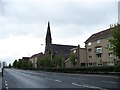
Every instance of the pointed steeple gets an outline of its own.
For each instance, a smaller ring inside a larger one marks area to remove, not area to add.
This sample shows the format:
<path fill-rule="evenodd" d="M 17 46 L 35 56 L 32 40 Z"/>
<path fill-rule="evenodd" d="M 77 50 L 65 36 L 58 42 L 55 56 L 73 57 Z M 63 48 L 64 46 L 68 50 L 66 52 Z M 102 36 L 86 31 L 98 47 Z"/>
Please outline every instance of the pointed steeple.
<path fill-rule="evenodd" d="M 52 40 L 50 28 L 50 22 L 48 20 L 48 24 L 46 37 L 46 45 L 51 44 L 52 44 Z"/>
<path fill-rule="evenodd" d="M 50 28 L 50 22 L 48 22 L 47 30 L 45 44 L 46 42 L 45 50 L 45 54 L 50 54 L 51 52 L 51 48 L 52 40 Z"/>

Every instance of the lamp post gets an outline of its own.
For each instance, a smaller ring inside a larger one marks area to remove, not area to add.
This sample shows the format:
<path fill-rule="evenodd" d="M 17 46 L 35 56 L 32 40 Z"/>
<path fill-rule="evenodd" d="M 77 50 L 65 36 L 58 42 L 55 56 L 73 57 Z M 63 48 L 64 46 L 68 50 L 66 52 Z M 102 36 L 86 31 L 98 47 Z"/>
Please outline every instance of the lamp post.
<path fill-rule="evenodd" d="M 80 65 L 80 45 L 78 45 L 77 50 L 78 51 L 77 54 L 77 58 L 78 68 Z"/>

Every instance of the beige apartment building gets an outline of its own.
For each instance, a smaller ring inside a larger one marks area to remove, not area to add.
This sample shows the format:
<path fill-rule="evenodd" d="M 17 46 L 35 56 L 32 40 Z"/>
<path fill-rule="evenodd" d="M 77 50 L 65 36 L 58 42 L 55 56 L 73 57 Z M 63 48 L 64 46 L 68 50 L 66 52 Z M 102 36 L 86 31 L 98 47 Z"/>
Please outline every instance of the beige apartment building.
<path fill-rule="evenodd" d="M 74 67 L 84 67 L 88 64 L 86 64 L 87 62 L 87 58 L 86 60 L 87 56 L 86 48 L 75 47 L 77 48 L 72 48 L 71 51 L 71 53 L 75 54 L 76 58 L 76 60 L 75 60 L 77 64 L 74 66 L 72 63 L 69 58 L 65 61 L 65 67 L 69 68 Z"/>
<path fill-rule="evenodd" d="M 114 66 L 117 62 L 118 64 L 117 58 L 114 54 L 112 50 L 109 48 L 112 48 L 112 46 L 109 41 L 109 40 L 112 36 L 111 37 L 112 31 L 109 27 L 109 29 L 96 33 L 92 35 L 85 41 L 85 45 L 87 52 L 87 66 L 105 66 L 103 65 Z"/>

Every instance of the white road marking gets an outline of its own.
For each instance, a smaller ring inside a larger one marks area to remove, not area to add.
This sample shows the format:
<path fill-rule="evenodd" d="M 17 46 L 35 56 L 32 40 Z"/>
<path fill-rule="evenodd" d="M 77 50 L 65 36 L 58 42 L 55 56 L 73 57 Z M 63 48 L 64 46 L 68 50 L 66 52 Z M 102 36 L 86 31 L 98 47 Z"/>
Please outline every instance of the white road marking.
<path fill-rule="evenodd" d="M 8 90 L 8 87 L 6 87 L 6 90 Z"/>
<path fill-rule="evenodd" d="M 7 81 L 4 82 L 7 83 Z"/>
<path fill-rule="evenodd" d="M 74 82 L 71 84 L 77 86 L 82 87 L 95 89 L 105 90 L 109 90 L 108 89 L 104 89 L 100 87 L 89 85 L 81 85 Z"/>
<path fill-rule="evenodd" d="M 61 82 L 63 81 L 57 80 L 53 80 L 57 82 Z"/>
<path fill-rule="evenodd" d="M 79 76 L 88 76 L 92 77 L 90 76 L 94 77 L 92 76 L 97 77 L 102 77 L 111 78 L 109 77 L 114 78 L 120 78 L 120 77 L 116 76 L 111 76 L 107 75 L 109 76 L 105 75 L 107 76 L 103 75 L 99 75 L 87 74 L 73 74 L 63 73 L 66 75 L 70 75 L 74 76 L 72 75 Z"/>
<path fill-rule="evenodd" d="M 9 84 L 6 83 L 5 85 L 7 86 Z"/>
<path fill-rule="evenodd" d="M 6 90 L 8 90 L 8 85 L 6 80 L 5 82 L 5 86 Z"/>
<path fill-rule="evenodd" d="M 112 83 L 113 84 L 118 82 L 114 82 L 106 81 L 100 81 L 103 82 L 108 83 Z"/>
<path fill-rule="evenodd" d="M 44 79 L 51 80 L 53 79 L 47 78 Z"/>
<path fill-rule="evenodd" d="M 103 88 L 95 86 L 87 85 L 83 85 L 83 87 L 90 88 L 98 89 L 102 89 Z"/>
<path fill-rule="evenodd" d="M 79 84 L 73 82 L 72 85 L 79 86 L 83 86 Z"/>

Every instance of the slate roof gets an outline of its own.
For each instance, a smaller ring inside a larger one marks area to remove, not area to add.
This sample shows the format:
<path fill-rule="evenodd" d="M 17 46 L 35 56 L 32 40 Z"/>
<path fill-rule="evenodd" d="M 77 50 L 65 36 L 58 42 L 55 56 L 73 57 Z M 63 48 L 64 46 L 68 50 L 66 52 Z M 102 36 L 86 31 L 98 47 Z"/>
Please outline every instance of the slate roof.
<path fill-rule="evenodd" d="M 112 29 L 109 28 L 109 29 L 101 31 L 90 36 L 85 42 L 86 43 L 95 41 L 99 39 L 100 39 L 111 36 L 112 32 Z"/>
<path fill-rule="evenodd" d="M 29 61 L 30 57 L 22 57 L 22 61 L 23 60 Z"/>
<path fill-rule="evenodd" d="M 76 48 L 78 46 L 66 45 L 56 44 L 52 44 L 52 53 L 55 54 L 60 54 L 64 55 L 65 59 L 67 58 L 70 52 L 70 51 L 72 48 Z"/>
<path fill-rule="evenodd" d="M 31 58 L 33 58 L 43 55 L 43 53 L 37 53 L 39 54 L 35 54 L 30 57 Z"/>

